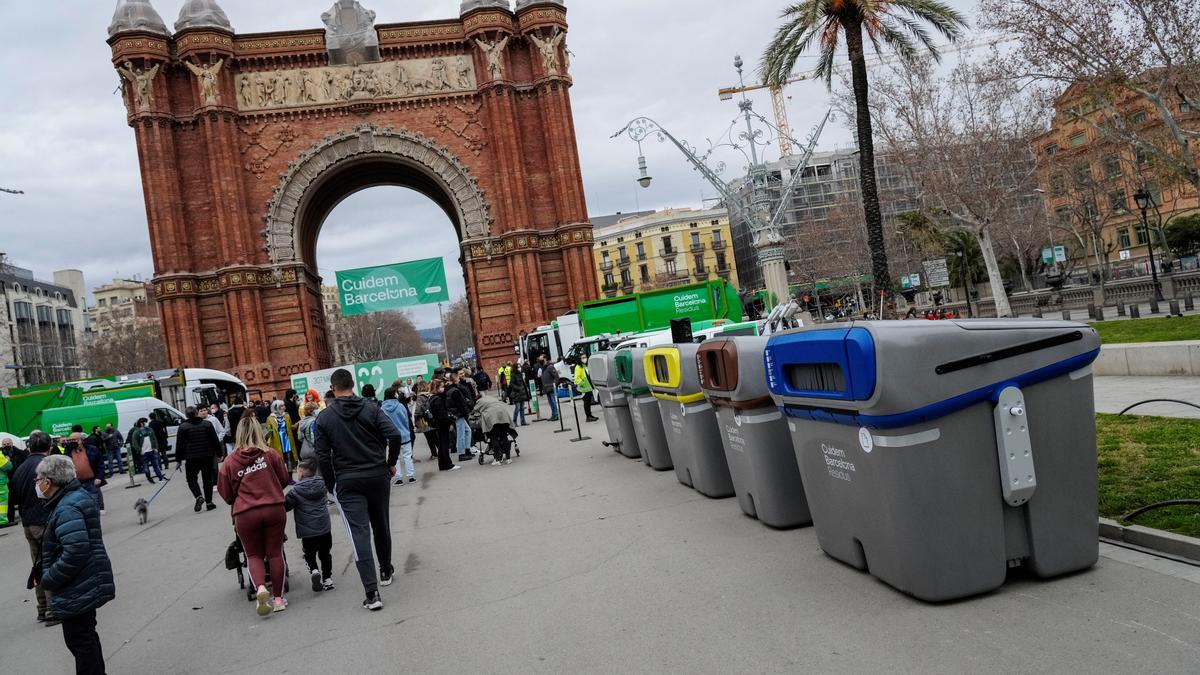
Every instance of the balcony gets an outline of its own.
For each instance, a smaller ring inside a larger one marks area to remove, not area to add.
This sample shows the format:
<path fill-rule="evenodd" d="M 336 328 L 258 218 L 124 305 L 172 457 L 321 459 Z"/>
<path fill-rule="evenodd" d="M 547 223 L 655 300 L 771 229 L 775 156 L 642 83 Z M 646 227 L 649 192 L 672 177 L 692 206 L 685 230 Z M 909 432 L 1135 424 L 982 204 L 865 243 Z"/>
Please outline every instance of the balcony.
<path fill-rule="evenodd" d="M 647 254 L 644 252 L 639 252 L 637 255 L 637 259 L 639 262 L 644 261 L 647 259 Z"/>
<path fill-rule="evenodd" d="M 727 242 L 723 240 L 718 239 L 714 239 L 711 243 L 711 247 L 713 251 L 722 251 L 726 250 L 727 246 Z"/>
<path fill-rule="evenodd" d="M 610 284 L 606 283 L 602 286 L 602 290 L 605 295 L 609 297 L 612 297 L 616 295 L 618 288 L 617 284 L 615 282 Z"/>
<path fill-rule="evenodd" d="M 732 269 L 727 266 L 723 268 L 717 268 L 716 271 L 718 275 L 727 280 L 730 280 L 732 273 Z"/>
<path fill-rule="evenodd" d="M 661 257 L 668 260 L 675 259 L 679 252 L 678 250 L 673 248 L 664 248 L 661 253 Z"/>
<path fill-rule="evenodd" d="M 623 280 L 621 285 L 621 289 L 624 294 L 631 294 L 634 289 L 634 284 L 632 280 Z"/>
<path fill-rule="evenodd" d="M 611 260 L 605 259 L 600 263 L 600 270 L 604 272 L 609 272 L 613 270 L 613 264 Z"/>
<path fill-rule="evenodd" d="M 693 270 L 693 275 L 700 279 L 705 279 L 708 277 L 710 270 L 707 266 L 699 266 Z"/>
<path fill-rule="evenodd" d="M 631 264 L 631 259 L 628 257 L 621 257 L 618 264 L 621 269 L 627 269 Z"/>
<path fill-rule="evenodd" d="M 703 253 L 705 249 L 703 243 L 693 243 L 690 248 L 691 252 L 696 253 Z"/>
<path fill-rule="evenodd" d="M 685 269 L 684 271 L 669 272 L 656 275 L 655 282 L 659 287 L 668 287 L 688 282 L 688 273 Z"/>

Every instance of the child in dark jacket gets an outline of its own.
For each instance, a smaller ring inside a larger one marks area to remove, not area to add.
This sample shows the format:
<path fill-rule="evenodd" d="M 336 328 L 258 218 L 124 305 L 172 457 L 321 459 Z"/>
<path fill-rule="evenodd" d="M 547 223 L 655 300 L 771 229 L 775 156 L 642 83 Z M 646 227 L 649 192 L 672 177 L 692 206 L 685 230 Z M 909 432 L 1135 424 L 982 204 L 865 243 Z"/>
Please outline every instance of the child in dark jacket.
<path fill-rule="evenodd" d="M 307 459 L 300 462 L 296 474 L 297 481 L 285 498 L 285 509 L 293 511 L 297 537 L 301 540 L 305 561 L 309 570 L 314 592 L 333 589 L 331 552 L 332 546 L 331 522 L 327 507 L 327 491 L 324 480 L 318 473 L 317 459 Z"/>

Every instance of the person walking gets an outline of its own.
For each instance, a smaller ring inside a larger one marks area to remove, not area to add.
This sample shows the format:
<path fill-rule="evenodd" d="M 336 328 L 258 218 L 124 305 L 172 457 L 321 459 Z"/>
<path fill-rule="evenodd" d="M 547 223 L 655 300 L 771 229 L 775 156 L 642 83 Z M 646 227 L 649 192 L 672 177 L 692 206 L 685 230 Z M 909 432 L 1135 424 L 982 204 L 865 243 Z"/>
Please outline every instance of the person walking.
<path fill-rule="evenodd" d="M 320 410 L 320 404 L 316 402 L 305 402 L 301 408 L 302 419 L 296 424 L 296 439 L 299 446 L 299 456 L 300 460 L 315 458 L 315 441 L 313 427 L 316 421 L 316 417 Z"/>
<path fill-rule="evenodd" d="M 279 453 L 290 470 L 297 463 L 294 419 L 286 412 L 284 402 L 276 400 L 271 407 L 272 411 L 265 423 L 267 445 Z"/>
<path fill-rule="evenodd" d="M 141 457 L 141 463 L 149 484 L 154 484 L 155 480 L 150 474 L 153 467 L 158 480 L 166 480 L 162 472 L 161 454 L 158 445 L 158 439 L 151 429 L 147 428 L 148 418 L 139 418 L 130 437 L 131 446 L 138 449 Z"/>
<path fill-rule="evenodd" d="M 400 400 L 401 393 L 393 387 L 385 390 L 382 410 L 400 433 L 402 445 L 400 458 L 395 467 L 396 473 L 393 485 L 403 485 L 406 481 L 410 483 L 415 482 L 415 471 L 413 459 L 413 429 L 407 405 Z"/>
<path fill-rule="evenodd" d="M 215 405 L 208 407 L 202 406 L 198 407 L 198 413 L 201 419 L 212 426 L 216 434 L 222 445 L 222 451 L 219 458 L 223 458 L 226 454 L 224 445 L 228 431 L 218 415 L 219 408 Z"/>
<path fill-rule="evenodd" d="M 477 386 L 477 390 L 481 395 L 489 391 L 492 386 L 492 382 L 485 370 L 481 367 L 474 369 L 472 377 Z"/>
<path fill-rule="evenodd" d="M 509 362 L 503 365 L 498 369 L 496 382 L 501 401 L 508 402 L 508 387 L 511 380 L 512 364 Z"/>
<path fill-rule="evenodd" d="M 116 589 L 112 567 L 103 542 L 99 511 L 93 498 L 83 488 L 76 476 L 74 463 L 67 457 L 49 457 L 38 464 L 35 477 L 35 488 L 46 501 L 47 520 L 43 536 L 38 585 L 48 596 L 55 616 L 61 621 L 65 644 L 75 658 L 77 674 L 104 674 L 105 668 L 102 644 L 96 630 L 98 609 L 116 597 Z"/>
<path fill-rule="evenodd" d="M 528 384 L 521 370 L 517 369 L 511 372 L 511 376 L 508 380 L 508 387 L 505 393 L 508 401 L 513 404 L 512 424 L 516 425 L 520 419 L 520 426 L 528 426 L 526 419 L 526 405 L 530 398 Z"/>
<path fill-rule="evenodd" d="M 296 535 L 301 541 L 304 557 L 309 573 L 313 591 L 318 592 L 335 589 L 332 577 L 332 546 L 331 523 L 327 505 L 328 493 L 323 479 L 319 474 L 319 464 L 315 458 L 301 460 L 296 472 L 296 483 L 285 496 L 285 509 L 293 513 Z"/>
<path fill-rule="evenodd" d="M 556 367 L 549 360 L 544 354 L 541 358 L 541 365 L 540 380 L 542 392 L 547 397 L 551 415 L 549 421 L 559 421 L 559 411 L 557 393 L 557 384 L 559 379 Z"/>
<path fill-rule="evenodd" d="M 254 419 L 243 419 L 235 435 L 236 450 L 221 466 L 217 488 L 222 499 L 231 506 L 235 529 L 245 552 L 251 583 L 256 588 L 257 614 L 263 616 L 286 610 L 288 605 L 284 592 L 286 573 L 283 548 L 286 523 L 285 498 L 283 490 L 291 481 L 281 457 L 264 443 L 262 428 Z M 268 571 L 274 598 L 270 605 L 271 594 L 267 587 Z"/>
<path fill-rule="evenodd" d="M 450 412 L 445 389 L 446 385 L 442 379 L 436 379 L 431 382 L 432 391 L 429 401 L 429 415 L 433 429 L 437 439 L 437 457 L 440 471 L 452 471 L 461 468 L 453 463 L 453 431 L 455 424 Z"/>
<path fill-rule="evenodd" d="M 212 501 L 212 493 L 215 480 L 214 459 L 223 454 L 223 448 L 213 426 L 200 418 L 196 407 L 190 405 L 185 411 L 186 419 L 178 428 L 176 440 L 176 461 L 185 462 L 185 474 L 188 485 L 195 500 L 194 511 L 198 513 L 203 509 L 211 511 L 217 508 Z M 202 492 L 200 480 L 203 484 Z"/>
<path fill-rule="evenodd" d="M 11 443 L 0 448 L 0 528 L 6 528 L 15 524 L 10 514 L 8 485 L 14 472 L 14 465 L 10 457 Z"/>
<path fill-rule="evenodd" d="M 285 410 L 295 425 L 301 419 L 299 397 L 298 392 L 294 389 L 288 389 L 285 394 L 284 401 Z"/>
<path fill-rule="evenodd" d="M 19 466 L 13 476 L 10 498 L 12 507 L 19 516 L 30 553 L 31 563 L 36 567 L 41 561 L 43 536 L 49 514 L 36 486 L 36 469 L 48 456 L 52 449 L 52 438 L 41 430 L 34 430 L 25 444 L 29 455 Z M 31 575 L 28 588 L 35 591 L 38 622 L 45 622 L 48 626 L 58 625 L 58 621 L 51 611 L 45 591 L 37 582 L 39 575 Z"/>
<path fill-rule="evenodd" d="M 169 469 L 170 464 L 169 461 L 171 450 L 169 443 L 169 436 L 167 428 L 167 419 L 164 419 L 168 413 L 155 411 L 151 413 L 151 417 L 148 426 L 153 433 L 157 442 L 157 446 L 164 469 Z"/>
<path fill-rule="evenodd" d="M 123 435 L 110 422 L 105 428 L 101 436 L 102 442 L 107 455 L 105 465 L 105 478 L 110 478 L 122 473 L 122 459 L 121 450 L 125 443 Z"/>
<path fill-rule="evenodd" d="M 471 395 L 468 386 L 460 382 L 462 376 L 458 373 L 451 373 L 449 382 L 445 388 L 445 396 L 449 412 L 454 420 L 455 444 L 459 461 L 467 461 L 474 458 L 471 448 L 471 429 L 469 423 L 469 417 L 474 405 L 474 400 Z"/>
<path fill-rule="evenodd" d="M 594 403 L 594 387 L 590 378 L 590 373 L 587 366 L 589 356 L 583 353 L 574 369 L 574 381 L 576 389 L 583 395 L 583 403 L 585 410 L 586 422 L 597 422 L 600 420 L 592 414 L 592 410 Z"/>
<path fill-rule="evenodd" d="M 357 567 L 366 597 L 362 607 L 372 611 L 382 610 L 383 604 L 378 588 L 393 583 L 392 546 L 389 517 L 390 481 L 396 474 L 395 466 L 403 444 L 400 432 L 379 407 L 355 395 L 353 375 L 347 370 L 339 369 L 330 376 L 336 399 L 317 419 L 315 433 L 317 453 L 322 475 L 338 503 L 353 546 Z M 379 561 L 378 577 L 371 551 L 372 538 Z"/>

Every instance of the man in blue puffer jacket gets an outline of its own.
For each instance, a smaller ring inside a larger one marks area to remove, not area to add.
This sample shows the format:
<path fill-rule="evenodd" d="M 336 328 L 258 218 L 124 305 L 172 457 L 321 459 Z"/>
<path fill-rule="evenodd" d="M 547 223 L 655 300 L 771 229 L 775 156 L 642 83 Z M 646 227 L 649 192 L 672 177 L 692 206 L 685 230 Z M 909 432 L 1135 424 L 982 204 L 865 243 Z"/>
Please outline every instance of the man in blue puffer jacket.
<path fill-rule="evenodd" d="M 77 478 L 72 460 L 61 455 L 45 458 L 37 467 L 35 487 L 39 497 L 46 500 L 46 508 L 50 513 L 45 529 L 42 550 L 40 585 L 50 596 L 51 609 L 62 622 L 65 643 L 75 657 L 77 673 L 105 673 L 102 645 L 96 629 L 96 610 L 115 598 L 115 584 L 111 564 L 102 540 L 100 518 L 96 502 L 82 487 Z"/>

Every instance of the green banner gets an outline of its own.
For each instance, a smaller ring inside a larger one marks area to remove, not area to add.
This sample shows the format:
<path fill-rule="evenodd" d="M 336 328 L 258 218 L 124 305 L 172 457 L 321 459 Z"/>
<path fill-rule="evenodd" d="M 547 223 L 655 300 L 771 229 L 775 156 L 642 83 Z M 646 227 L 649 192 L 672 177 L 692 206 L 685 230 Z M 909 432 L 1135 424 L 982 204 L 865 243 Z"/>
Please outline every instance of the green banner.
<path fill-rule="evenodd" d="M 377 362 L 356 364 L 354 371 L 356 386 L 360 394 L 364 385 L 371 384 L 375 387 L 378 397 L 382 397 L 384 390 L 397 380 L 406 381 L 410 379 L 415 381 L 419 376 L 428 382 L 432 379 L 433 372 L 439 367 L 438 357 L 434 355 L 426 355 L 418 357 L 399 359 Z"/>
<path fill-rule="evenodd" d="M 444 263 L 442 257 L 410 262 L 336 272 L 340 302 L 344 316 L 353 316 L 450 301 Z"/>

